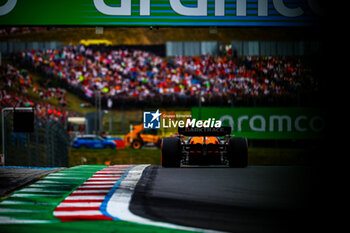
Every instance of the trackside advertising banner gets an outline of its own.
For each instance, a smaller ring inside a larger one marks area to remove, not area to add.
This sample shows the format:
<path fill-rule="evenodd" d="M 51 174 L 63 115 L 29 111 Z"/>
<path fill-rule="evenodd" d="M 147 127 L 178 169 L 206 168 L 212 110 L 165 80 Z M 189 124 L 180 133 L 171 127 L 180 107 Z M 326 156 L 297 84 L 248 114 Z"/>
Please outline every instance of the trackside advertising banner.
<path fill-rule="evenodd" d="M 324 7 L 319 1 L 315 0 L 61 0 L 57 1 L 39 0 L 0 0 L 0 25 L 80 25 L 125 26 L 244 26 L 310 26 L 319 23 L 319 18 L 325 16 Z"/>
<path fill-rule="evenodd" d="M 326 122 L 321 110 L 317 109 L 301 108 L 228 108 L 208 107 L 196 108 L 192 108 L 192 118 L 203 119 L 214 118 L 221 121 L 223 126 L 230 126 L 233 130 L 232 134 L 238 137 L 246 137 L 250 139 L 312 139 L 322 137 Z"/>

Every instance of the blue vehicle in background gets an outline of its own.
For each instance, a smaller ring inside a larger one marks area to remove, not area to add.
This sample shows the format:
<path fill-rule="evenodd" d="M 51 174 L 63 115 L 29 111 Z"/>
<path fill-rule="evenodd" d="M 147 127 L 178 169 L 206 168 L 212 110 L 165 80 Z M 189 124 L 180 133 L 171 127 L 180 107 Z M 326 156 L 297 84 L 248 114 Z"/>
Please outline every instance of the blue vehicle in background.
<path fill-rule="evenodd" d="M 104 138 L 94 135 L 83 135 L 85 136 L 80 136 L 75 139 L 74 140 L 72 146 L 75 148 L 85 148 L 100 149 L 105 148 L 116 149 L 116 144 L 114 141 L 110 140 L 102 139 Z"/>

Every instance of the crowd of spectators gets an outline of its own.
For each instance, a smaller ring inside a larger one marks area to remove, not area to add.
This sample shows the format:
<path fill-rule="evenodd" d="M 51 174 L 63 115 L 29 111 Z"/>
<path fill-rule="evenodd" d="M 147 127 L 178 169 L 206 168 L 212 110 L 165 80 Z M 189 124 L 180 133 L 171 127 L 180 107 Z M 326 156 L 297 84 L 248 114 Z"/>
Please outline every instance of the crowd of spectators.
<path fill-rule="evenodd" d="M 249 105 L 263 101 L 292 103 L 303 102 L 306 96 L 311 96 L 318 90 L 318 84 L 310 69 L 305 66 L 299 57 L 269 57 L 251 56 L 235 58 L 225 56 L 221 57 L 205 56 L 162 58 L 149 52 L 136 50 L 110 50 L 101 52 L 82 45 L 42 51 L 28 51 L 18 54 L 23 62 L 25 61 L 48 76 L 63 81 L 68 87 L 84 93 L 84 97 L 92 101 L 97 93 L 102 96 L 106 105 L 110 107 L 122 104 L 159 103 L 164 106 L 188 106 L 198 105 L 198 100 L 204 105 L 225 105 L 233 106 L 241 102 L 245 102 Z"/>
<path fill-rule="evenodd" d="M 10 65 L 6 65 L 8 66 L 0 66 L 0 71 L 1 83 L 2 89 L 7 89 L 16 88 L 19 92 L 23 93 L 27 93 L 28 92 L 28 88 L 31 88 L 33 83 L 32 76 L 25 70 L 24 69 L 20 70 Z"/>
<path fill-rule="evenodd" d="M 49 89 L 44 92 L 42 88 L 40 88 L 36 85 L 33 85 L 32 76 L 25 70 L 20 70 L 10 65 L 5 66 L 0 66 L 0 109 L 7 107 L 30 107 L 34 108 L 34 112 L 36 121 L 39 125 L 43 125 L 49 121 L 55 121 L 63 123 L 67 120 L 67 116 L 72 114 L 60 108 L 50 104 L 44 100 L 48 98 L 58 98 L 61 103 L 61 99 L 65 98 L 62 90 L 58 89 Z M 39 101 L 32 98 L 28 97 L 28 91 L 32 89 L 34 93 L 37 92 L 40 97 Z"/>
<path fill-rule="evenodd" d="M 13 66 L 8 64 L 6 67 L 0 66 L 0 70 L 1 82 L 3 88 L 8 89 L 12 88 L 17 90 L 21 93 L 28 93 L 28 89 L 31 89 L 35 93 L 39 95 L 41 99 L 45 100 L 52 99 L 58 99 L 61 106 L 66 106 L 67 102 L 66 97 L 66 92 L 64 89 L 48 87 L 46 88 L 39 87 L 39 85 L 33 83 L 32 76 L 24 69 L 19 70 Z"/>

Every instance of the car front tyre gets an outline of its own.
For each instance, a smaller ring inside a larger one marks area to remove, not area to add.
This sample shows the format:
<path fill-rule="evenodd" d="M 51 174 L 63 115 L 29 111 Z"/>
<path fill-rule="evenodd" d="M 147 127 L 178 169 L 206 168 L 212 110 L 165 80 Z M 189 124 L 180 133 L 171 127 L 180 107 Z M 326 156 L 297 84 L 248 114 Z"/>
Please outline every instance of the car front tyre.
<path fill-rule="evenodd" d="M 142 142 L 139 140 L 136 139 L 132 141 L 131 146 L 133 149 L 141 149 L 142 147 Z"/>

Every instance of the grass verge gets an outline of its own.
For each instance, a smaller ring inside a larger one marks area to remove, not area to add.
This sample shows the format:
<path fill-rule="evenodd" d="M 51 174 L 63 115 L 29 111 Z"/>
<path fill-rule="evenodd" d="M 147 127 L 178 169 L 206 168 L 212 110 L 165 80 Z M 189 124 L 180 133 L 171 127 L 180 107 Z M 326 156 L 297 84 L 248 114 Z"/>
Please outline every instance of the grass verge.
<path fill-rule="evenodd" d="M 107 165 L 118 164 L 150 164 L 159 165 L 161 162 L 161 154 L 160 149 L 147 148 L 136 150 L 128 148 L 124 149 L 79 149 L 71 148 L 69 156 L 69 167 L 84 164 L 103 164 Z"/>
<path fill-rule="evenodd" d="M 107 165 L 111 164 L 144 164 L 161 165 L 161 154 L 160 149 L 149 148 L 145 148 L 138 150 L 131 149 L 129 148 L 116 150 L 112 149 L 77 149 L 73 148 L 70 150 L 69 161 L 69 166 L 74 166 L 84 164 L 103 164 Z M 311 150 L 291 148 L 249 148 L 248 161 L 249 165 L 308 165 L 312 159 L 313 154 Z"/>

